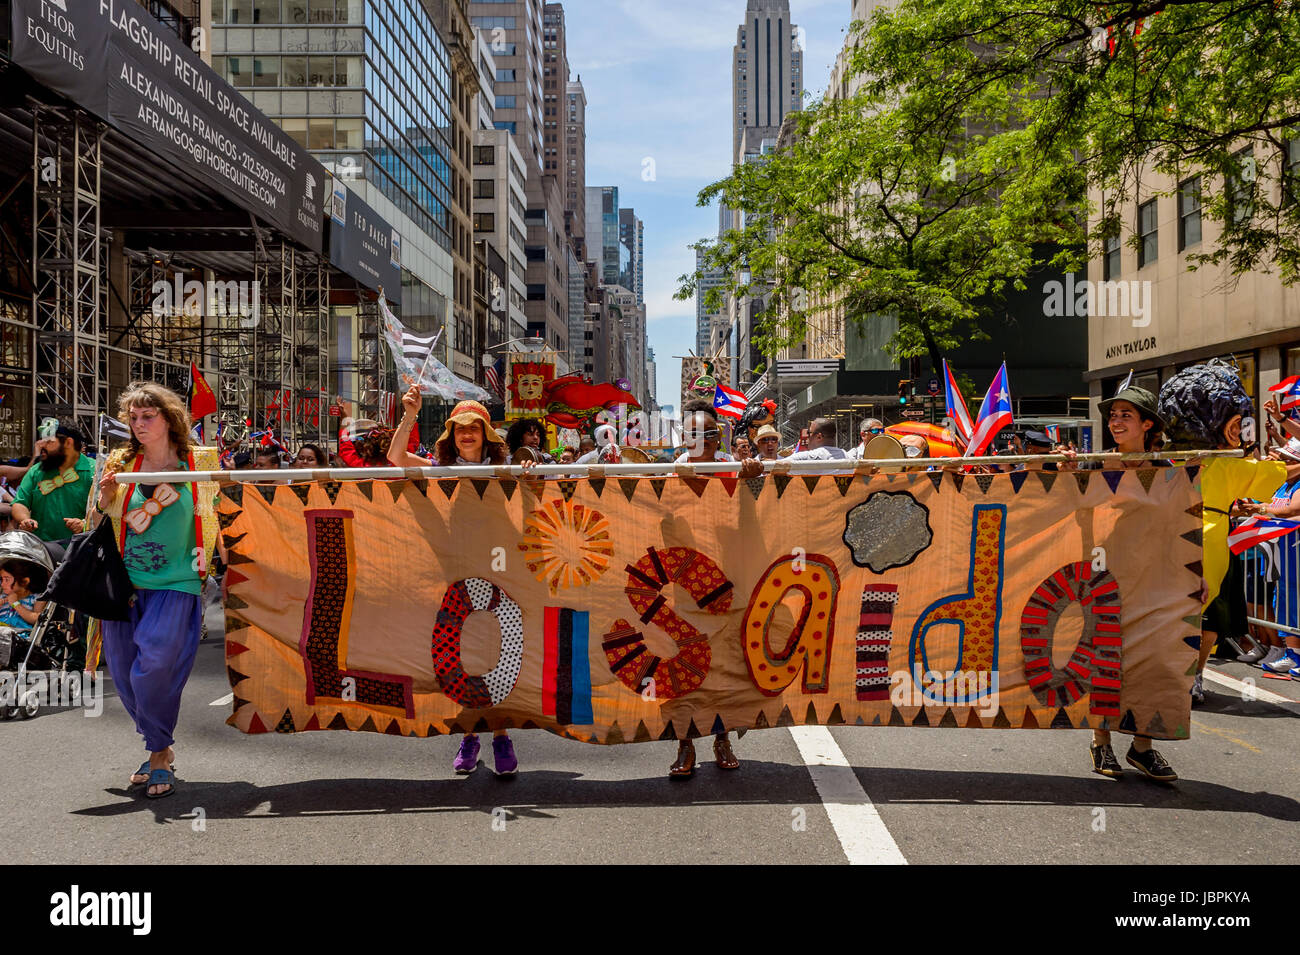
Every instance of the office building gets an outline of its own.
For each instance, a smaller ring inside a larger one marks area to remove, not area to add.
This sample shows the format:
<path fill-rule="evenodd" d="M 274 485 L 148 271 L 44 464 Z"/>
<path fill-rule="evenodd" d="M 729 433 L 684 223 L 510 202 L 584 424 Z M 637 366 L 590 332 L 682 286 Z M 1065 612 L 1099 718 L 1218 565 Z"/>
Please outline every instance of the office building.
<path fill-rule="evenodd" d="M 733 163 L 742 162 L 741 134 L 748 127 L 764 127 L 776 131 L 788 112 L 801 109 L 803 89 L 803 66 L 797 28 L 791 21 L 788 0 L 748 0 L 745 19 L 738 28 L 733 55 Z"/>

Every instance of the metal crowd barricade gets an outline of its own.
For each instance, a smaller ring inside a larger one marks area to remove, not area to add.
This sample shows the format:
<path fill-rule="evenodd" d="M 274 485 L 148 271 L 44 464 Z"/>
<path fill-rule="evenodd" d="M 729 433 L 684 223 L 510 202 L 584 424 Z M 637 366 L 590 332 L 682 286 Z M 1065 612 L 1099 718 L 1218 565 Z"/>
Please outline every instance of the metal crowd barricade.
<path fill-rule="evenodd" d="M 1272 630 L 1284 635 L 1300 635 L 1300 532 L 1293 533 L 1257 544 L 1240 555 L 1238 567 L 1243 577 L 1242 583 L 1251 638 L 1262 643 L 1263 630 Z"/>

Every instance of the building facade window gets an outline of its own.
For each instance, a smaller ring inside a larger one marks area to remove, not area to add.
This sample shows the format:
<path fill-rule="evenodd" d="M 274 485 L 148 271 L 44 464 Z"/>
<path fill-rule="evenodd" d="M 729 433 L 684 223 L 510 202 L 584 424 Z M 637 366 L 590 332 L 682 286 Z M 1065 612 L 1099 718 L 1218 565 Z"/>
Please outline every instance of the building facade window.
<path fill-rule="evenodd" d="M 475 179 L 473 194 L 474 198 L 494 198 L 495 194 L 495 181 L 492 179 Z"/>
<path fill-rule="evenodd" d="M 1179 215 L 1179 250 L 1181 251 L 1200 242 L 1202 237 L 1201 200 L 1201 184 L 1199 175 L 1180 183 L 1178 191 Z"/>
<path fill-rule="evenodd" d="M 1104 243 L 1103 268 L 1103 280 L 1108 281 L 1119 275 L 1121 266 L 1121 244 L 1119 235 L 1115 235 L 1105 238 Z"/>
<path fill-rule="evenodd" d="M 1153 199 L 1138 206 L 1138 234 L 1140 238 L 1140 244 L 1138 252 L 1138 265 L 1139 269 L 1157 260 L 1158 252 L 1158 207 L 1157 200 Z"/>
<path fill-rule="evenodd" d="M 473 219 L 473 227 L 475 232 L 495 232 L 495 215 L 491 213 L 475 213 Z"/>

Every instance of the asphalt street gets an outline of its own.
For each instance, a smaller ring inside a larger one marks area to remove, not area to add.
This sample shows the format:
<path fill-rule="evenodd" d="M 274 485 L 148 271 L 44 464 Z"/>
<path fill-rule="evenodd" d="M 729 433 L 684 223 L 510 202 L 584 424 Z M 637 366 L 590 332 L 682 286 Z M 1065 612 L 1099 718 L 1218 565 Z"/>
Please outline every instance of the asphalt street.
<path fill-rule="evenodd" d="M 1131 771 L 1118 781 L 1089 773 L 1088 732 L 885 728 L 784 728 L 750 732 L 734 746 L 743 766 L 730 774 L 714 767 L 708 739 L 699 742 L 700 768 L 690 781 L 668 779 L 675 743 L 589 746 L 536 731 L 513 733 L 521 766 L 517 778 L 494 777 L 489 748 L 477 773 L 459 778 L 450 769 L 458 741 L 330 732 L 246 736 L 225 725 L 228 689 L 219 635 L 202 643 L 177 730 L 177 795 L 153 801 L 126 784 L 143 751 L 108 683 L 101 717 L 70 708 L 45 710 L 33 719 L 0 723 L 10 769 L 2 781 L 8 862 L 26 863 L 630 863 L 1084 863 L 1290 863 L 1300 842 L 1300 683 L 1266 679 L 1246 665 L 1213 663 L 1206 707 L 1194 710 L 1192 739 L 1159 746 L 1183 778 L 1171 787 L 1152 784 Z M 222 621 L 214 608 L 208 623 L 217 635 Z"/>

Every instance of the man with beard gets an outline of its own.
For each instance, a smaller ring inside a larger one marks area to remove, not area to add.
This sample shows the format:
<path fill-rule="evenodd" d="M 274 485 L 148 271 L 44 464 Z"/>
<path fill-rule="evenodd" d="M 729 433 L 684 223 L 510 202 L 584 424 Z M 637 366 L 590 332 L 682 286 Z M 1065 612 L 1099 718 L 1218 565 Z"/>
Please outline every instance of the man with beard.
<path fill-rule="evenodd" d="M 47 418 L 40 427 L 37 448 L 39 459 L 27 470 L 12 503 L 12 517 L 19 529 L 33 532 L 44 541 L 64 541 L 80 529 L 94 481 L 94 461 L 81 454 L 83 438 L 74 426 L 60 424 L 57 419 Z"/>

